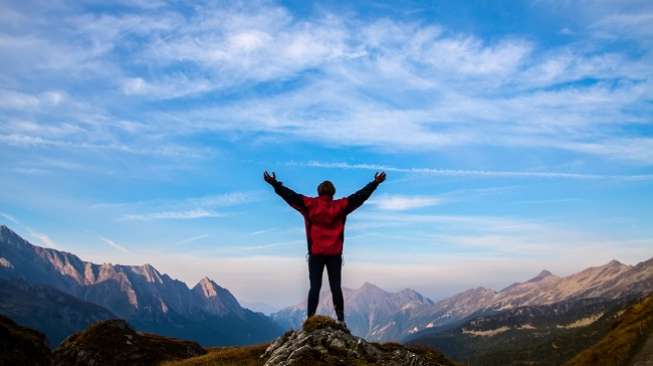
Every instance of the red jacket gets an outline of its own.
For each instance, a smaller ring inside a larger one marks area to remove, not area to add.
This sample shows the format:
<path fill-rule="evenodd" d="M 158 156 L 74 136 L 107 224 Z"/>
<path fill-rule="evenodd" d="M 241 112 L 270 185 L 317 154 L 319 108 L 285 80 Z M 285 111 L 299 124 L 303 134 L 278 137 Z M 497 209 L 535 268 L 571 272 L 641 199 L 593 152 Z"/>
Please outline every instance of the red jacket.
<path fill-rule="evenodd" d="M 345 223 L 347 215 L 363 204 L 377 187 L 378 183 L 373 181 L 357 192 L 347 197 L 333 200 L 330 196 L 307 197 L 297 193 L 277 182 L 274 186 L 275 192 L 281 196 L 288 204 L 299 211 L 304 217 L 306 230 L 308 253 L 318 255 L 341 255 L 343 250 L 344 234 Z"/>

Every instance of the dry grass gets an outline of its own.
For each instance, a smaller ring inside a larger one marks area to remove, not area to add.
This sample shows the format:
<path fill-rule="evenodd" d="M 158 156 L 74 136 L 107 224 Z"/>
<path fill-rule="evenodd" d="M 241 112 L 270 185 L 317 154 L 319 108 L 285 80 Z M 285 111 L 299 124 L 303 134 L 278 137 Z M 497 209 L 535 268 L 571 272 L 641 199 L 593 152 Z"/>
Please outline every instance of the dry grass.
<path fill-rule="evenodd" d="M 569 366 L 612 365 L 619 365 L 626 364 L 628 360 L 632 358 L 643 342 L 653 329 L 653 295 L 649 295 L 629 307 L 615 323 L 610 331 L 597 343 L 581 352 L 564 365 Z"/>
<path fill-rule="evenodd" d="M 208 349 L 208 354 L 179 361 L 165 362 L 160 366 L 261 366 L 264 362 L 259 358 L 264 352 L 268 345 L 260 345 L 237 347 L 229 347 Z"/>
<path fill-rule="evenodd" d="M 306 320 L 303 325 L 303 330 L 307 332 L 311 332 L 318 329 L 329 328 L 342 330 L 348 333 L 349 332 L 345 327 L 338 323 L 333 319 L 329 317 L 321 315 L 314 315 Z"/>

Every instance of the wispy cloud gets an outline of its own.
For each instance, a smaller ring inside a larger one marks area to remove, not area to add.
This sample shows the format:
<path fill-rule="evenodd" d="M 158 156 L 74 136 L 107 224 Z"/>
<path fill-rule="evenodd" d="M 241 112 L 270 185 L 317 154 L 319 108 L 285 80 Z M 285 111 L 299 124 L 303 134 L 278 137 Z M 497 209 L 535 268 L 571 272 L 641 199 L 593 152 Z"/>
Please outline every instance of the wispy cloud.
<path fill-rule="evenodd" d="M 541 224 L 535 221 L 510 217 L 462 215 L 444 215 L 422 214 L 400 213 L 386 214 L 388 213 L 376 213 L 370 214 L 366 213 L 357 215 L 356 220 L 367 222 L 367 224 L 382 224 L 403 225 L 444 224 L 448 225 L 451 229 L 456 228 L 470 231 L 493 232 L 513 232 L 516 230 L 538 230 L 542 228 Z"/>
<path fill-rule="evenodd" d="M 352 169 L 395 172 L 408 173 L 415 173 L 440 176 L 469 177 L 508 178 L 538 178 L 594 180 L 598 179 L 615 180 L 629 180 L 634 181 L 649 180 L 653 180 L 653 175 L 649 174 L 635 175 L 611 175 L 561 172 L 549 171 L 504 171 L 482 170 L 468 170 L 425 168 L 407 168 L 391 166 L 379 164 L 362 164 L 342 162 L 332 162 L 309 161 L 305 162 L 289 162 L 285 165 L 292 166 L 297 166 L 321 168 L 336 169 Z"/>
<path fill-rule="evenodd" d="M 109 203 L 98 203 L 91 205 L 91 208 L 98 209 L 107 209 L 116 212 L 124 212 L 119 215 L 119 220 L 126 221 L 176 220 L 184 220 L 223 217 L 229 213 L 223 211 L 227 208 L 255 202 L 261 199 L 259 192 L 232 192 L 228 193 L 196 197 L 173 199 L 160 199 L 141 201 Z M 220 208 L 220 212 L 215 210 Z"/>
<path fill-rule="evenodd" d="M 369 203 L 383 210 L 388 210 L 401 211 L 438 205 L 442 203 L 442 198 L 433 196 L 421 196 L 417 195 L 413 196 L 403 195 L 382 195 L 369 201 Z"/>
<path fill-rule="evenodd" d="M 188 14 L 169 4 L 154 8 L 151 13 L 71 13 L 66 23 L 51 18 L 47 8 L 25 15 L 20 8 L 11 9 L 12 26 L 25 31 L 4 36 L 0 51 L 13 55 L 3 75 L 10 80 L 22 76 L 78 73 L 111 91 L 109 98 L 95 98 L 114 105 L 123 100 L 201 98 L 214 91 L 247 90 L 254 85 L 298 80 L 294 88 L 278 89 L 273 93 L 245 93 L 245 97 L 186 108 L 183 102 L 163 112 L 146 108 L 136 114 L 139 133 L 108 112 L 110 105 L 94 104 L 92 110 L 102 119 L 88 118 L 88 109 L 66 120 L 69 125 L 83 132 L 59 137 L 47 136 L 43 128 L 54 123 L 49 112 L 34 119 L 43 129 L 32 132 L 5 130 L 0 139 L 14 146 L 45 146 L 53 148 L 79 148 L 141 154 L 155 154 L 201 158 L 210 153 L 184 138 L 208 132 L 218 133 L 284 135 L 316 143 L 416 151 L 428 151 L 457 146 L 483 148 L 501 146 L 517 150 L 550 149 L 647 164 L 653 161 L 650 139 L 635 135 L 626 127 L 647 122 L 650 114 L 650 55 L 605 47 L 576 47 L 575 43 L 549 48 L 528 37 L 515 34 L 489 41 L 480 34 L 461 33 L 433 22 L 356 16 L 322 12 L 303 18 L 278 2 L 254 2 L 250 3 L 201 4 Z M 614 5 L 611 12 L 584 30 L 583 34 L 611 28 L 623 28 L 640 43 L 649 38 L 650 11 L 634 13 L 625 6 Z M 77 99 L 56 88 L 47 88 L 45 92 L 5 90 L 3 99 L 13 118 L 32 117 L 19 110 L 48 104 L 49 108 Z M 132 65 L 146 65 L 152 72 L 141 74 Z"/>
<path fill-rule="evenodd" d="M 47 235 L 46 234 L 30 230 L 30 236 L 39 240 L 41 244 L 46 246 L 47 247 L 55 249 L 61 249 L 61 246 Z"/>
<path fill-rule="evenodd" d="M 195 236 L 180 240 L 175 243 L 176 245 L 187 244 L 193 242 L 209 237 L 209 235 L 207 234 L 203 234 Z"/>
<path fill-rule="evenodd" d="M 225 214 L 203 209 L 192 209 L 194 210 L 180 211 L 170 211 L 154 212 L 138 214 L 126 214 L 121 216 L 118 220 L 127 221 L 140 221 L 163 220 L 187 220 L 207 218 L 213 218 L 224 217 Z"/>
<path fill-rule="evenodd" d="M 259 192 L 227 192 L 229 193 L 216 194 L 197 197 L 170 199 L 159 199 L 139 201 L 123 202 L 105 202 L 92 204 L 90 208 L 128 208 L 130 209 L 148 207 L 163 207 L 168 208 L 191 207 L 209 207 L 213 208 L 220 207 L 226 207 L 244 204 L 254 202 L 262 198 Z"/>
<path fill-rule="evenodd" d="M 129 253 L 130 251 L 125 247 L 119 244 L 118 244 L 112 240 L 104 237 L 100 237 L 100 241 L 101 240 L 108 245 L 113 248 L 117 250 L 125 253 Z"/>
<path fill-rule="evenodd" d="M 20 224 L 20 223 L 15 217 L 11 215 L 6 213 L 0 212 L 0 216 L 9 221 L 15 224 Z"/>

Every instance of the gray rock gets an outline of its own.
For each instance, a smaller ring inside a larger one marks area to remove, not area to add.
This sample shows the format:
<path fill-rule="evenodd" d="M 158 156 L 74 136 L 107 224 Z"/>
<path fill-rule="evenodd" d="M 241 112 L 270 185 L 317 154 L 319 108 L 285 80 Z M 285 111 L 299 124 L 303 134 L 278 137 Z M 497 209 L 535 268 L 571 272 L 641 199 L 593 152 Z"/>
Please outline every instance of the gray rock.
<path fill-rule="evenodd" d="M 261 357 L 265 362 L 265 366 L 333 365 L 346 365 L 359 364 L 393 366 L 426 366 L 453 365 L 441 355 L 431 351 L 416 352 L 397 344 L 382 345 L 368 342 L 362 338 L 354 336 L 341 326 L 328 318 L 322 317 L 314 324 L 304 325 L 304 329 L 290 332 L 277 339 L 269 346 Z"/>

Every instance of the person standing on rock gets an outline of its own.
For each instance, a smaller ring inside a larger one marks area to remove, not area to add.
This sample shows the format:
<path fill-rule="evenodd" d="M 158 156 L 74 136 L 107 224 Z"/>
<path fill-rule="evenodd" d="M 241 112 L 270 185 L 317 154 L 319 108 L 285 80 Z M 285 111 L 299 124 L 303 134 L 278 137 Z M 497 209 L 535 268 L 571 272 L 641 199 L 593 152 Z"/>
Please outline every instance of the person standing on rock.
<path fill-rule="evenodd" d="M 307 318 L 315 314 L 318 305 L 324 267 L 326 267 L 335 311 L 339 322 L 344 323 L 344 303 L 341 285 L 341 278 L 342 256 L 344 237 L 344 228 L 347 215 L 362 205 L 386 177 L 385 172 L 376 172 L 374 180 L 358 191 L 350 196 L 338 199 L 333 198 L 336 191 L 333 183 L 327 180 L 319 184 L 317 188 L 318 197 L 309 197 L 299 194 L 288 188 L 278 181 L 274 172 L 270 175 L 266 170 L 263 175 L 265 181 L 274 187 L 275 192 L 292 207 L 300 212 L 304 216 L 307 240 L 310 287 L 308 295 Z"/>

